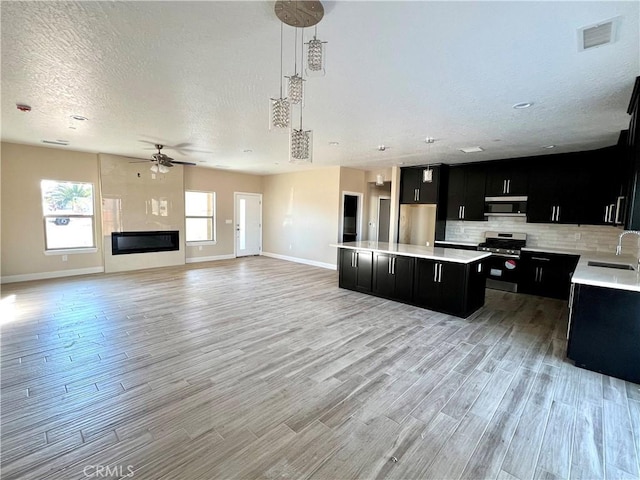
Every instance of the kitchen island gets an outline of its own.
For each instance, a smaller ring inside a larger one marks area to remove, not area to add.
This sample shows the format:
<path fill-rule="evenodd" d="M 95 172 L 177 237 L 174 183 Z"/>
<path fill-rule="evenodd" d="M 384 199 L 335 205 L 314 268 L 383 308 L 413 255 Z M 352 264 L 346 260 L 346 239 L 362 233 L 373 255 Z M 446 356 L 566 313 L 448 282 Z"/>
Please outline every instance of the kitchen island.
<path fill-rule="evenodd" d="M 630 256 L 617 256 L 610 254 L 586 254 L 581 257 L 572 279 L 571 292 L 569 303 L 569 316 L 567 357 L 574 361 L 576 366 L 620 378 L 635 383 L 640 383 L 640 275 L 637 259 Z"/>
<path fill-rule="evenodd" d="M 465 318 L 484 305 L 486 276 L 483 261 L 491 255 L 485 252 L 371 241 L 331 244 L 339 250 L 338 266 L 340 287 L 394 300 Z"/>

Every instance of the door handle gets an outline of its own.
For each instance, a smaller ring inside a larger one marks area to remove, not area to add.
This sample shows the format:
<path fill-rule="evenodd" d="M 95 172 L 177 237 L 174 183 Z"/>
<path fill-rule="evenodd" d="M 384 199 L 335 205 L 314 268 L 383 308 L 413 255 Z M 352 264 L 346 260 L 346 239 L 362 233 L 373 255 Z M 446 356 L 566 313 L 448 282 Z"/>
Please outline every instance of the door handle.
<path fill-rule="evenodd" d="M 616 211 L 614 224 L 620 224 L 621 222 L 620 213 L 621 209 L 621 205 L 622 201 L 626 198 L 624 196 L 620 196 L 617 198 L 616 207 Z"/>
<path fill-rule="evenodd" d="M 434 277 L 433 279 L 434 283 L 438 281 L 437 279 L 438 277 L 438 264 L 436 263 L 434 263 Z"/>
<path fill-rule="evenodd" d="M 613 223 L 613 216 L 615 205 L 616 204 L 611 204 L 610 207 L 609 212 L 609 216 L 608 221 L 609 223 Z"/>
<path fill-rule="evenodd" d="M 441 283 L 442 281 L 442 264 L 441 262 L 438 266 L 438 282 Z"/>

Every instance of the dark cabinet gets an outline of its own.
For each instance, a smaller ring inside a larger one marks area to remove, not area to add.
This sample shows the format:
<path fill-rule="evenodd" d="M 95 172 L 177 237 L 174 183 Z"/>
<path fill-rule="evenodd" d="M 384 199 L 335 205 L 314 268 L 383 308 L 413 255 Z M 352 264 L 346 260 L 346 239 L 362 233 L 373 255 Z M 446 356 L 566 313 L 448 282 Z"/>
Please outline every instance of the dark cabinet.
<path fill-rule="evenodd" d="M 339 248 L 339 287 L 365 292 L 370 292 L 372 289 L 373 254 L 369 251 Z"/>
<path fill-rule="evenodd" d="M 579 256 L 553 253 L 546 253 L 522 251 L 520 264 L 521 270 L 518 291 L 523 293 L 553 298 L 564 299 L 568 299 L 571 282 L 571 277 L 579 260 Z"/>
<path fill-rule="evenodd" d="M 412 286 L 413 282 L 413 274 L 415 259 L 411 257 L 379 253 L 375 253 L 374 258 L 373 281 L 373 292 L 378 295 L 405 301 L 411 301 L 413 296 Z"/>
<path fill-rule="evenodd" d="M 403 168 L 401 172 L 400 204 L 435 204 L 439 203 L 439 187 L 441 179 L 441 166 L 434 166 L 432 167 L 413 167 Z M 431 181 L 426 180 L 428 175 L 431 175 Z M 424 173 L 430 169 L 430 174 Z"/>
<path fill-rule="evenodd" d="M 574 284 L 570 308 L 567 356 L 574 361 L 576 366 L 620 378 L 629 382 L 640 383 L 640 314 L 640 292 L 578 284 Z"/>
<path fill-rule="evenodd" d="M 514 160 L 510 161 L 487 162 L 486 166 L 486 188 L 485 192 L 487 197 L 498 196 L 520 196 L 527 195 L 528 191 L 528 163 L 521 161 Z"/>
<path fill-rule="evenodd" d="M 640 77 L 636 77 L 635 83 L 627 113 L 631 116 L 628 131 L 624 132 L 623 152 L 627 174 L 627 183 L 625 184 L 626 204 L 623 208 L 624 212 L 623 219 L 625 229 L 630 230 L 640 230 Z"/>
<path fill-rule="evenodd" d="M 484 304 L 485 278 L 482 261 L 471 264 L 465 264 L 417 258 L 416 260 L 414 280 L 414 302 L 419 305 L 430 309 L 455 315 L 465 317 Z"/>
<path fill-rule="evenodd" d="M 484 220 L 484 205 L 486 174 L 484 167 L 480 165 L 463 165 L 465 166 L 450 167 L 449 172 L 447 206 L 447 220 L 457 220 L 480 221 Z"/>

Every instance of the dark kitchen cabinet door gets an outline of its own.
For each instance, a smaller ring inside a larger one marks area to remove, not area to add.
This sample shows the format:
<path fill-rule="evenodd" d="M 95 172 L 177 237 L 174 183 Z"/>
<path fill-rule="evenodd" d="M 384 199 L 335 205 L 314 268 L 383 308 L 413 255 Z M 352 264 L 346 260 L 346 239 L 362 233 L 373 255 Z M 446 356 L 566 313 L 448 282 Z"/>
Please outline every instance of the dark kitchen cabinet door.
<path fill-rule="evenodd" d="M 637 292 L 579 284 L 574 284 L 573 300 L 570 311 L 567 356 L 579 367 L 609 375 L 634 383 L 640 383 L 640 349 L 638 345 L 640 337 L 640 294 Z"/>
<path fill-rule="evenodd" d="M 498 162 L 489 162 L 486 166 L 486 196 L 518 196 L 527 195 L 528 191 L 528 164 L 523 161 L 518 162 L 519 161 Z"/>
<path fill-rule="evenodd" d="M 449 173 L 447 205 L 447 220 L 457 220 L 480 221 L 484 220 L 484 203 L 486 175 L 483 166 L 468 165 L 463 166 L 451 167 Z"/>
<path fill-rule="evenodd" d="M 414 286 L 414 302 L 424 307 L 435 310 L 457 315 L 461 315 L 465 310 L 466 297 L 465 280 L 465 271 L 468 265 L 421 259 L 417 259 Z"/>
<path fill-rule="evenodd" d="M 529 294 L 560 299 L 568 299 L 571 281 L 571 277 L 577 265 L 579 257 L 576 255 L 572 255 L 532 252 L 524 251 L 521 255 L 521 260 L 520 264 L 521 270 L 518 292 Z"/>
<path fill-rule="evenodd" d="M 339 287 L 365 292 L 370 292 L 372 289 L 373 254 L 369 251 L 356 250 L 340 248 L 340 260 Z"/>
<path fill-rule="evenodd" d="M 413 296 L 413 270 L 414 258 L 410 257 L 377 253 L 374 257 L 373 293 L 389 298 L 405 301 L 411 301 Z"/>
<path fill-rule="evenodd" d="M 625 219 L 626 185 L 629 173 L 625 164 L 626 160 L 623 147 L 616 146 L 585 153 L 585 158 L 589 163 L 585 161 L 583 165 L 591 165 L 595 167 L 583 169 L 583 179 L 581 183 L 581 219 L 583 224 L 598 225 L 622 225 Z"/>
<path fill-rule="evenodd" d="M 415 167 L 403 168 L 401 171 L 401 181 L 400 204 L 439 204 L 439 191 L 442 174 L 440 165 L 431 167 Z M 423 181 L 425 170 L 432 170 L 432 182 L 427 182 Z"/>

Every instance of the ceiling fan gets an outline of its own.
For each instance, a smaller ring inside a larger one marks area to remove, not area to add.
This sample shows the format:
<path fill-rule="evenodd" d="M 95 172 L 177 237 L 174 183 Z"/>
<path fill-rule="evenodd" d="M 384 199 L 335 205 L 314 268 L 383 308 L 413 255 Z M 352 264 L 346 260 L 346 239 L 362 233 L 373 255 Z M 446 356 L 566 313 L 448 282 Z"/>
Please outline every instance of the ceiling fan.
<path fill-rule="evenodd" d="M 151 171 L 155 173 L 168 173 L 170 167 L 172 167 L 176 164 L 191 166 L 195 166 L 197 163 L 178 161 L 176 160 L 163 153 L 162 154 L 163 144 L 155 144 L 155 148 L 159 151 L 153 154 L 151 160 L 154 163 L 151 168 Z"/>
<path fill-rule="evenodd" d="M 212 153 L 207 150 L 197 149 L 191 148 L 193 144 L 188 142 L 184 142 L 174 145 L 170 145 L 166 143 L 162 143 L 161 147 L 167 150 L 173 150 L 182 155 L 186 156 L 190 153 Z M 150 147 L 145 148 L 145 150 L 154 150 L 158 148 L 159 141 L 154 142 L 146 140 L 139 140 L 139 142 L 144 143 L 151 145 Z"/>

